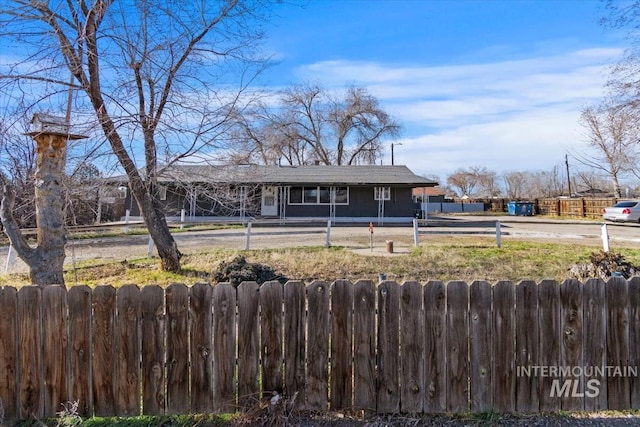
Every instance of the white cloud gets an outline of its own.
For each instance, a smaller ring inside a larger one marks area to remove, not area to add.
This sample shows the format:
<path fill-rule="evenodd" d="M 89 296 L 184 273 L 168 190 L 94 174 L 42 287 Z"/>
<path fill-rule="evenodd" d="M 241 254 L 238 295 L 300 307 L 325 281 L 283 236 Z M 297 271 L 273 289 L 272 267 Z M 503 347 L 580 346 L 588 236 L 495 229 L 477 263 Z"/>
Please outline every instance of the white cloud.
<path fill-rule="evenodd" d="M 456 169 L 474 166 L 484 166 L 499 173 L 514 170 L 548 170 L 563 161 L 565 153 L 583 143 L 579 121 L 580 110 L 587 104 L 599 101 L 605 93 L 604 87 L 607 77 L 607 67 L 619 57 L 621 50 L 610 48 L 592 48 L 554 55 L 517 60 L 446 66 L 401 65 L 347 61 L 323 61 L 301 67 L 297 71 L 301 79 L 319 81 L 329 87 L 340 87 L 351 83 L 365 87 L 404 125 L 406 137 L 396 142 L 403 144 L 394 150 L 396 164 L 406 164 L 417 173 L 440 175 L 442 179 Z M 386 163 L 390 161 L 388 152 Z"/>

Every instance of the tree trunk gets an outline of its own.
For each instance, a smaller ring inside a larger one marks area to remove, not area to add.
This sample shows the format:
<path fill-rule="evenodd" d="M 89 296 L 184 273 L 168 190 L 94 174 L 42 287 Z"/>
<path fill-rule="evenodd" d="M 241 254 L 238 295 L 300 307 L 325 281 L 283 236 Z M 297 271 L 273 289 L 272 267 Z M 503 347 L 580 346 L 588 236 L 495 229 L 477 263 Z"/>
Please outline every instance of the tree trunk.
<path fill-rule="evenodd" d="M 63 265 L 65 258 L 65 248 L 66 240 L 63 211 L 65 197 L 64 196 L 62 182 L 66 153 L 67 137 L 58 135 L 42 134 L 34 136 L 37 144 L 37 154 L 35 178 L 35 197 L 37 232 L 37 248 L 31 248 L 27 243 L 18 226 L 12 213 L 13 205 L 13 192 L 10 187 L 5 186 L 0 214 L 6 233 L 12 245 L 22 260 L 29 266 L 31 283 L 41 286 L 56 284 L 64 285 Z"/>
<path fill-rule="evenodd" d="M 182 256 L 170 231 L 161 207 L 154 197 L 147 190 L 144 185 L 130 185 L 132 193 L 138 203 L 144 220 L 150 235 L 157 249 L 163 271 L 180 272 L 180 260 Z"/>

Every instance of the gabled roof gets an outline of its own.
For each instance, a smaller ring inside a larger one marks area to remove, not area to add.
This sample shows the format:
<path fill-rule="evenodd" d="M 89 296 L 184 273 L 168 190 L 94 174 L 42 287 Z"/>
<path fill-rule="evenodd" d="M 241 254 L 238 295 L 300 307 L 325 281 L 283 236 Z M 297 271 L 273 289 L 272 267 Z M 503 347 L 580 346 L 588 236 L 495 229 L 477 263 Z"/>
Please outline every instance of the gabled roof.
<path fill-rule="evenodd" d="M 236 184 L 309 185 L 379 185 L 416 187 L 414 186 L 429 187 L 434 186 L 438 183 L 417 175 L 410 171 L 406 166 L 372 165 L 342 166 L 311 165 L 297 166 L 257 165 L 239 166 L 187 165 L 173 165 L 163 171 L 159 178 L 158 182 L 204 183 L 208 182 Z M 126 183 L 126 176 L 111 179 L 123 178 Z"/>

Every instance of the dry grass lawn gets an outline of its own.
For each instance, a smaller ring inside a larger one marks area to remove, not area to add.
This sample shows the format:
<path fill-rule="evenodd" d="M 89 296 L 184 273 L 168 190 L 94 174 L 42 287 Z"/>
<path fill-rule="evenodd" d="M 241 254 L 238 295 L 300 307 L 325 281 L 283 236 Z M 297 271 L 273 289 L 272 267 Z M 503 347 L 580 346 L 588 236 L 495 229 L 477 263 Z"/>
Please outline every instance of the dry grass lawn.
<path fill-rule="evenodd" d="M 568 278 L 568 270 L 572 264 L 587 262 L 592 252 L 599 251 L 600 247 L 504 239 L 502 247 L 498 248 L 494 239 L 487 237 L 447 236 L 434 243 L 424 244 L 411 250 L 408 254 L 395 256 L 365 256 L 341 247 L 314 247 L 243 251 L 219 249 L 185 255 L 183 259 L 183 270 L 180 274 L 166 273 L 159 270 L 157 260 L 140 259 L 119 263 L 99 264 L 97 260 L 86 263 L 66 272 L 66 285 L 85 285 L 110 284 L 116 286 L 127 284 L 156 284 L 212 282 L 212 274 L 222 261 L 227 261 L 242 253 L 248 261 L 268 265 L 282 277 L 302 281 L 347 279 L 353 281 L 360 279 L 378 280 L 379 274 L 385 274 L 388 280 L 405 281 L 414 280 L 424 283 L 430 280 L 463 280 L 469 283 L 476 280 L 485 280 L 491 282 L 506 280 L 517 282 L 524 279 L 539 281 L 545 279 L 563 280 Z M 0 285 L 21 285 L 29 282 L 25 274 L 1 276 Z M 633 266 L 640 266 L 640 249 L 617 249 Z"/>

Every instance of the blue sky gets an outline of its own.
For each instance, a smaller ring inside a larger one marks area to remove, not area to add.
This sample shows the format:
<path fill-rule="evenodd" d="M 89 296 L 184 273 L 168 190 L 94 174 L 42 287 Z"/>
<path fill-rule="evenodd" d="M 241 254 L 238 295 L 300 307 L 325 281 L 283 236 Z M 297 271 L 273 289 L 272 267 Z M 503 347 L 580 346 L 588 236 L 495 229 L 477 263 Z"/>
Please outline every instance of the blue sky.
<path fill-rule="evenodd" d="M 601 2 L 594 0 L 322 0 L 297 1 L 285 0 L 268 30 L 267 47 L 279 61 L 263 78 L 263 82 L 276 87 L 307 81 L 319 83 L 329 89 L 340 89 L 351 84 L 367 88 L 403 126 L 403 133 L 394 150 L 396 164 L 407 164 L 415 173 L 437 175 L 443 180 L 456 169 L 482 165 L 500 174 L 509 171 L 547 171 L 564 162 L 565 153 L 585 148 L 585 136 L 578 120 L 581 108 L 602 99 L 609 66 L 619 58 L 625 45 L 622 37 L 601 27 L 598 22 L 603 15 Z M 382 162 L 390 164 L 390 149 Z"/>

